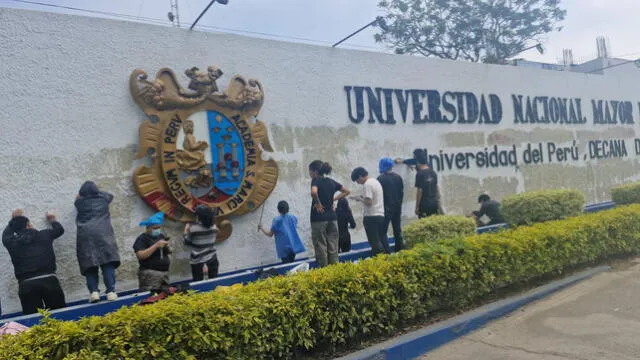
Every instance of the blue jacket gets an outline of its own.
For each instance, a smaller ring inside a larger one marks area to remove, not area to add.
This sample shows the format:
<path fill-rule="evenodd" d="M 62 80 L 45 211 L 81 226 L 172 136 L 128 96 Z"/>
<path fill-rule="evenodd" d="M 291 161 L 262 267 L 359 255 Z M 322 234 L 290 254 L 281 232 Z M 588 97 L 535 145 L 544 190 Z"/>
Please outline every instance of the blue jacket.
<path fill-rule="evenodd" d="M 285 258 L 291 251 L 296 254 L 306 251 L 306 250 L 297 232 L 297 219 L 294 215 L 286 214 L 275 217 L 272 223 L 271 230 L 275 234 L 276 249 L 278 258 Z"/>

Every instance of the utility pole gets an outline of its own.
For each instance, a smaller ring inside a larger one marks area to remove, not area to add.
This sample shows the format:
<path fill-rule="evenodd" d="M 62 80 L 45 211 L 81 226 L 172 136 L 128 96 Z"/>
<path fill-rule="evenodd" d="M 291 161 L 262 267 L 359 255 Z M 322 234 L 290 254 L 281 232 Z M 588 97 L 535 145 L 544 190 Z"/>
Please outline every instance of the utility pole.
<path fill-rule="evenodd" d="M 178 4 L 178 0 L 170 0 L 171 11 L 167 14 L 169 19 L 172 23 L 174 27 L 180 27 L 180 22 Z"/>

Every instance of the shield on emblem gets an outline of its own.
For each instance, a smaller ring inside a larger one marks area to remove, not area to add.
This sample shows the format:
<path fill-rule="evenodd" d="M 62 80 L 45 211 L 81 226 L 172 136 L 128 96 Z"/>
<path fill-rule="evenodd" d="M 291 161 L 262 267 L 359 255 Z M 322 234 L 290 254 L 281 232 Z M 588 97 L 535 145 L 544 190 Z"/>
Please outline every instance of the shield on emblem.
<path fill-rule="evenodd" d="M 216 111 L 209 110 L 207 113 L 207 120 L 210 139 L 213 171 L 216 187 L 223 193 L 229 196 L 234 195 L 239 189 L 244 176 L 245 162 L 245 155 L 242 140 L 238 131 L 233 123 L 223 114 Z"/>
<path fill-rule="evenodd" d="M 213 205 L 222 203 L 237 193 L 242 184 L 245 172 L 245 151 L 240 134 L 232 121 L 224 113 L 213 110 L 208 110 L 191 114 L 187 119 L 178 137 L 177 144 L 177 159 L 181 178 L 189 187 L 191 193 L 202 203 Z"/>

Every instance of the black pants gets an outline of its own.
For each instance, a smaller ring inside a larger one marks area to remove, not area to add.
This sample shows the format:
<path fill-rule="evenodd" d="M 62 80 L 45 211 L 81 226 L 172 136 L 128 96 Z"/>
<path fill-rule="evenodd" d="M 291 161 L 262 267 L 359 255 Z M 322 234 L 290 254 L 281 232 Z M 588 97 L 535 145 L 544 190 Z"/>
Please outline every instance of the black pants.
<path fill-rule="evenodd" d="M 419 209 L 420 211 L 419 218 L 423 218 L 434 215 L 437 215 L 439 210 L 439 206 L 437 200 L 433 198 L 422 199 Z"/>
<path fill-rule="evenodd" d="M 367 216 L 363 218 L 363 223 L 369 244 L 370 244 L 372 251 L 372 256 L 381 253 L 381 252 L 390 253 L 389 248 L 388 239 L 386 235 L 386 231 L 384 227 L 385 220 L 384 216 Z"/>
<path fill-rule="evenodd" d="M 218 276 L 218 272 L 219 266 L 219 262 L 216 255 L 214 255 L 213 259 L 206 263 L 208 270 L 208 279 L 212 279 Z M 203 271 L 204 263 L 198 264 L 191 264 L 192 277 L 193 281 L 200 281 L 204 279 L 204 275 Z"/>
<path fill-rule="evenodd" d="M 53 276 L 48 277 L 21 281 L 19 283 L 19 296 L 22 308 L 23 314 L 36 314 L 38 309 L 48 309 L 52 310 L 65 307 L 65 297 L 57 277 Z"/>
<path fill-rule="evenodd" d="M 385 238 L 388 231 L 389 224 L 391 223 L 393 229 L 393 233 L 395 241 L 395 250 L 399 251 L 405 248 L 404 243 L 402 238 L 401 221 L 401 209 L 395 210 L 385 211 L 384 228 Z M 387 242 L 388 244 L 388 237 Z"/>
<path fill-rule="evenodd" d="M 295 261 L 296 254 L 291 250 L 289 250 L 288 249 L 287 254 L 285 257 L 281 258 L 282 263 L 291 263 Z"/>

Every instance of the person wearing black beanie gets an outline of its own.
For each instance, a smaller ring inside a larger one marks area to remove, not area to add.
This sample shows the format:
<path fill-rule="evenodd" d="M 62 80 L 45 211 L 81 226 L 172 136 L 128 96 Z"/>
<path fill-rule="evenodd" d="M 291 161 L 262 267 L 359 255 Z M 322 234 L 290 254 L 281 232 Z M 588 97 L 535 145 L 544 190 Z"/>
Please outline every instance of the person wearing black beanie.
<path fill-rule="evenodd" d="M 2 242 L 9 252 L 14 268 L 14 272 L 19 284 L 19 296 L 24 315 L 36 313 L 38 309 L 57 309 L 65 306 L 65 297 L 56 274 L 56 260 L 52 242 L 64 234 L 64 229 L 53 214 L 47 212 L 46 217 L 52 228 L 44 230 L 36 230 L 32 225 L 22 210 L 13 210 L 12 217 L 2 235 Z"/>

